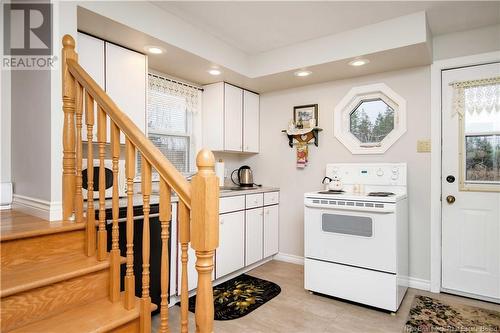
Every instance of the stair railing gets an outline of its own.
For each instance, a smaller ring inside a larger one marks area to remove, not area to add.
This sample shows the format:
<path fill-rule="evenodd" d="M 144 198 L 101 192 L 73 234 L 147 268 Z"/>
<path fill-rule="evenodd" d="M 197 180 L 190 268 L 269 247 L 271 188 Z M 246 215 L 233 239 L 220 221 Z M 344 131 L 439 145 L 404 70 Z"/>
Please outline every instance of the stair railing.
<path fill-rule="evenodd" d="M 188 284 L 187 267 L 189 242 L 195 251 L 198 276 L 195 317 L 196 332 L 207 333 L 213 332 L 214 305 L 211 279 L 214 266 L 214 254 L 218 244 L 219 187 L 214 170 L 214 157 L 211 151 L 203 150 L 198 153 L 196 161 L 198 170 L 190 184 L 182 175 L 113 101 L 79 64 L 74 40 L 69 34 L 62 38 L 62 74 L 64 123 L 63 128 L 63 220 L 69 220 L 74 216 L 76 223 L 86 223 L 86 233 L 85 251 L 88 256 L 96 255 L 98 260 L 110 261 L 110 286 L 109 297 L 112 302 L 122 301 L 125 308 L 131 310 L 136 306 L 133 244 L 134 214 L 133 205 L 136 152 L 142 157 L 141 180 L 141 190 L 144 220 L 143 226 L 142 293 L 140 300 L 140 329 L 142 333 L 151 332 L 151 299 L 149 293 L 150 276 L 149 266 L 150 258 L 149 219 L 152 182 L 151 174 L 153 168 L 160 174 L 159 194 L 159 218 L 161 226 L 161 276 L 160 333 L 169 332 L 167 302 L 169 275 L 168 267 L 169 257 L 168 242 L 171 217 L 171 191 L 175 192 L 179 198 L 178 218 L 179 240 L 181 248 L 181 332 L 188 332 Z M 124 282 L 124 297 L 120 292 L 120 267 L 121 261 L 118 243 L 119 236 L 118 221 L 119 215 L 118 172 L 125 172 L 127 185 L 126 256 L 126 270 Z M 104 159 L 106 155 L 107 129 L 109 120 L 113 179 L 112 202 L 112 244 L 108 259 L 107 245 Z M 83 184 L 82 169 L 83 152 L 82 131 L 84 120 L 86 128 L 88 164 L 86 214 L 82 188 Z M 99 184 L 93 184 L 93 155 L 94 123 L 97 123 L 97 154 L 99 162 Z M 125 137 L 125 170 L 119 170 L 120 148 L 120 137 L 123 133 Z M 95 222 L 94 189 L 97 185 L 98 191 L 98 221 Z"/>

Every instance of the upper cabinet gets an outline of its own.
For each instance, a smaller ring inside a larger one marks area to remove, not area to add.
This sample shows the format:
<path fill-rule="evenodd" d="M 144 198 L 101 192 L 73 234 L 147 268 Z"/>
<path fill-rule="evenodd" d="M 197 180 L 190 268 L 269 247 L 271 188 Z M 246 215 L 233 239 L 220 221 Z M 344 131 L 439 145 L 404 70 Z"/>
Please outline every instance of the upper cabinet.
<path fill-rule="evenodd" d="M 243 106 L 243 89 L 225 83 L 224 86 L 224 150 L 233 151 L 242 151 L 243 149 Z"/>
<path fill-rule="evenodd" d="M 243 150 L 246 152 L 259 153 L 259 109 L 260 99 L 258 94 L 245 90 L 243 93 Z"/>
<path fill-rule="evenodd" d="M 220 82 L 204 86 L 203 99 L 203 142 L 206 147 L 215 151 L 221 151 L 259 153 L 259 95 L 224 82 Z"/>
<path fill-rule="evenodd" d="M 142 54 L 90 36 L 82 33 L 78 33 L 78 47 L 79 61 L 82 66 L 89 74 L 107 93 L 120 109 L 127 114 L 139 129 L 146 133 L 146 87 L 147 79 L 147 57 Z M 107 126 L 107 142 L 110 142 L 110 122 L 108 117 Z M 123 133 L 120 140 L 122 144 L 126 142 Z M 83 133 L 84 139 L 86 141 L 86 133 Z M 94 133 L 96 133 L 96 126 L 94 126 Z M 94 135 L 94 141 L 96 141 L 96 135 Z"/>

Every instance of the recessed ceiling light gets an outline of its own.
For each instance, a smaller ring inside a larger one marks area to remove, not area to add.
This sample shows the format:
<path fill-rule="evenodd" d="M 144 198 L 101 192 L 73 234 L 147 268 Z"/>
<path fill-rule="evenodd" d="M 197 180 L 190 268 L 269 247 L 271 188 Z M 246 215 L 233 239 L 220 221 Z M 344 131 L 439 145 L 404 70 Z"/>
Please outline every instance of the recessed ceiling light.
<path fill-rule="evenodd" d="M 357 67 L 365 65 L 369 63 L 370 61 L 367 59 L 363 59 L 359 58 L 361 59 L 355 59 L 349 62 L 349 65 L 352 66 Z"/>
<path fill-rule="evenodd" d="M 213 69 L 208 70 L 208 72 L 210 75 L 217 76 L 221 74 L 221 71 L 218 69 L 213 68 Z"/>
<path fill-rule="evenodd" d="M 307 70 L 299 70 L 301 71 L 296 71 L 294 74 L 295 76 L 300 77 L 304 77 L 308 76 L 312 74 L 312 72 Z"/>
<path fill-rule="evenodd" d="M 163 49 L 159 48 L 161 47 L 152 46 L 148 46 L 145 48 L 148 53 L 155 54 L 159 54 L 163 53 Z"/>

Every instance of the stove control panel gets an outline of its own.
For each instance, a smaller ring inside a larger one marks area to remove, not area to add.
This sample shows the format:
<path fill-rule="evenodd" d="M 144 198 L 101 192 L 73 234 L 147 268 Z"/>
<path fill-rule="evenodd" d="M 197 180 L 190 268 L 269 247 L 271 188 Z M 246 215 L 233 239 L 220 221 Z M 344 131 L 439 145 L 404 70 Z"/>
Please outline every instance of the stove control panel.
<path fill-rule="evenodd" d="M 406 174 L 407 170 L 406 163 L 369 163 L 365 164 L 359 163 L 337 163 L 333 164 L 327 164 L 326 169 L 326 176 L 331 178 L 337 175 L 344 184 L 384 185 L 406 186 L 407 184 Z"/>

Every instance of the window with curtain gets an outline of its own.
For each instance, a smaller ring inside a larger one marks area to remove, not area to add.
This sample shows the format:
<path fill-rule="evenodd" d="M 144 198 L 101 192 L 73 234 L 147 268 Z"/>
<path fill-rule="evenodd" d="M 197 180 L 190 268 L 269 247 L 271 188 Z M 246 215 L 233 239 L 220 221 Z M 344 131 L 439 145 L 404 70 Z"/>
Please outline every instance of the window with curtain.
<path fill-rule="evenodd" d="M 196 148 L 196 137 L 194 122 L 201 106 L 201 90 L 192 86 L 150 73 L 148 76 L 148 94 L 147 115 L 148 137 L 180 172 L 188 174 L 194 171 L 194 156 Z M 158 180 L 158 174 L 153 171 L 153 179 Z M 141 162 L 139 158 L 138 165 L 139 171 Z"/>
<path fill-rule="evenodd" d="M 464 150 L 465 156 L 464 160 L 465 166 L 465 182 L 478 183 L 500 184 L 500 77 L 496 77 L 486 79 L 452 83 L 454 90 L 454 100 L 455 112 L 459 114 L 462 120 L 465 145 Z"/>

